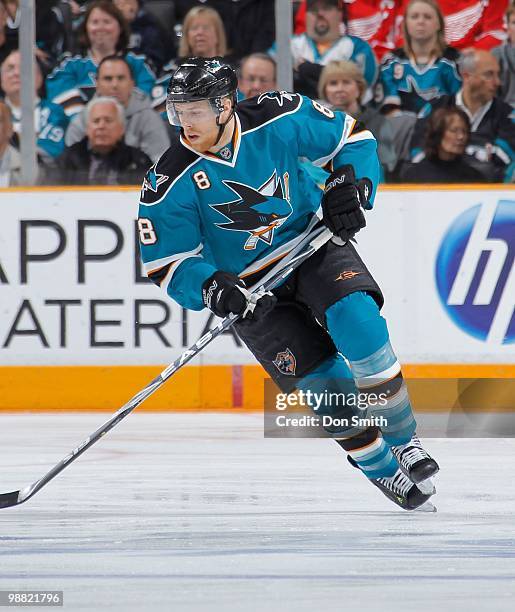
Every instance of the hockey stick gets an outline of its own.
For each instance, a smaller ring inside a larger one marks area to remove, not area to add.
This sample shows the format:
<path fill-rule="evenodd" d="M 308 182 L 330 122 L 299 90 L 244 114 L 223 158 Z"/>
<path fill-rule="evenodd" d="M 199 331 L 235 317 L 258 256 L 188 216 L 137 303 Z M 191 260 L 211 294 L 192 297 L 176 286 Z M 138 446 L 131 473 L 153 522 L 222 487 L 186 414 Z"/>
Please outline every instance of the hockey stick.
<path fill-rule="evenodd" d="M 184 352 L 143 389 L 135 395 L 107 421 L 91 434 L 78 446 L 58 463 L 40 479 L 21 490 L 0 494 L 0 509 L 18 505 L 28 500 L 33 496 L 70 464 L 127 416 L 167 381 L 170 377 L 187 363 L 213 340 L 229 328 L 239 319 L 241 315 L 231 314 L 225 318 L 216 326 L 206 333 L 192 346 Z M 270 290 L 279 285 L 285 278 L 318 250 L 332 237 L 332 233 L 327 229 L 323 229 L 314 238 L 312 237 L 306 249 L 302 250 L 309 238 L 301 242 L 293 251 L 302 251 L 290 259 L 284 267 L 280 269 L 255 290 Z"/>

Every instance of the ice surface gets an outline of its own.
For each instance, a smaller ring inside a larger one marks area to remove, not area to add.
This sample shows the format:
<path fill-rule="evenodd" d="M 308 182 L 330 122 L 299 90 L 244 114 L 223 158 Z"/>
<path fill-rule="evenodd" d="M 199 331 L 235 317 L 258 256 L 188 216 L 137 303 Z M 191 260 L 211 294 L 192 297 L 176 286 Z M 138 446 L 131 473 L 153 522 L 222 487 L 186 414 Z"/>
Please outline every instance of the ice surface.
<path fill-rule="evenodd" d="M 442 469 L 436 480 L 438 513 L 407 513 L 395 507 L 349 465 L 339 447 L 329 440 L 263 439 L 261 415 L 221 414 L 151 414 L 134 413 L 23 506 L 0 510 L 0 589 L 63 589 L 66 610 L 167 611 L 289 610 L 430 611 L 513 611 L 515 586 L 515 480 L 512 473 L 515 445 L 514 439 L 426 439 L 426 446 L 439 461 Z M 106 419 L 104 414 L 0 415 L 0 492 L 20 489 L 37 479 Z"/>

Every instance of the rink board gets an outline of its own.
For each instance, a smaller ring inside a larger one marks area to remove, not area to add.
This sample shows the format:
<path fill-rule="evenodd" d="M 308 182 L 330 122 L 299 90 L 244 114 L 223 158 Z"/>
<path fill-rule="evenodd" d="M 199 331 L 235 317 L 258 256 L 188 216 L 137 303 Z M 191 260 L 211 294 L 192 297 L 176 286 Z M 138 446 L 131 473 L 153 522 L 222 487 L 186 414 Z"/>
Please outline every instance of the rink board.
<path fill-rule="evenodd" d="M 134 188 L 56 188 L 0 190 L 1 225 L 0 230 L 0 410 L 111 410 L 124 403 L 217 321 L 206 312 L 186 312 L 145 279 L 138 259 L 136 219 L 138 195 Z M 514 323 L 515 268 L 512 261 L 515 250 L 515 212 L 506 214 L 507 206 L 515 211 L 515 189 L 511 186 L 479 186 L 463 188 L 432 186 L 381 188 L 374 211 L 367 215 L 367 228 L 359 234 L 358 248 L 383 290 L 387 302 L 383 312 L 389 324 L 392 340 L 408 378 L 515 378 Z M 204 350 L 191 365 L 180 372 L 144 406 L 154 410 L 258 410 L 262 408 L 264 374 L 233 333 L 227 333 Z M 445 262 L 454 269 L 453 296 L 446 302 L 440 285 L 446 278 Z M 422 410 L 438 410 L 442 399 L 435 397 L 433 407 L 425 401 Z M 467 280 L 467 270 L 460 263 L 466 256 L 474 271 Z"/>

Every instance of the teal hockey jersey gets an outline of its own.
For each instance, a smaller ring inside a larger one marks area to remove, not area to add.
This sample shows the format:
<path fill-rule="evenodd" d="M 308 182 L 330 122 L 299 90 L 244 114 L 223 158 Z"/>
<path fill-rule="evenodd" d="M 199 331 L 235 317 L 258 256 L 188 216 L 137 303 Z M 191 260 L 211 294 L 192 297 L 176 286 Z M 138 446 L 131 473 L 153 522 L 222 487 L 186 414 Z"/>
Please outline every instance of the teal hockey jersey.
<path fill-rule="evenodd" d="M 35 118 L 35 126 L 37 138 L 38 153 L 46 163 L 57 157 L 64 151 L 65 145 L 64 136 L 69 123 L 69 119 L 64 112 L 61 106 L 51 103 L 46 100 L 36 99 Z M 22 118 L 21 108 L 15 107 L 8 101 L 6 102 L 11 111 L 14 132 L 20 135 L 22 128 Z"/>
<path fill-rule="evenodd" d="M 72 116 L 79 112 L 88 101 L 92 98 L 96 91 L 96 78 L 98 66 L 89 55 L 68 56 L 60 63 L 46 79 L 47 96 L 49 100 L 62 106 L 68 116 Z M 130 67 L 136 87 L 149 96 L 155 84 L 155 75 L 146 62 L 144 56 L 129 52 L 123 55 Z"/>
<path fill-rule="evenodd" d="M 201 294 L 202 283 L 218 269 L 238 274 L 251 287 L 257 276 L 285 256 L 308 235 L 321 218 L 321 191 L 299 163 L 299 158 L 308 159 L 318 166 L 338 167 L 352 163 L 357 178 L 368 177 L 374 186 L 371 198 L 372 204 L 379 175 L 379 166 L 374 136 L 347 114 L 333 111 L 306 97 L 286 92 L 270 92 L 238 103 L 235 115 L 235 131 L 231 143 L 216 154 L 200 154 L 193 150 L 181 134 L 177 134 L 171 146 L 148 172 L 142 185 L 138 224 L 142 259 L 147 276 L 186 309 L 203 309 Z"/>
<path fill-rule="evenodd" d="M 442 56 L 424 65 L 417 65 L 413 58 L 408 57 L 403 49 L 398 49 L 386 57 L 380 71 L 380 78 L 376 88 L 376 101 L 383 106 L 400 106 L 403 110 L 418 113 L 425 104 L 444 95 L 453 95 L 461 88 L 461 78 L 458 72 L 457 63 L 460 54 L 451 47 L 447 47 Z"/>

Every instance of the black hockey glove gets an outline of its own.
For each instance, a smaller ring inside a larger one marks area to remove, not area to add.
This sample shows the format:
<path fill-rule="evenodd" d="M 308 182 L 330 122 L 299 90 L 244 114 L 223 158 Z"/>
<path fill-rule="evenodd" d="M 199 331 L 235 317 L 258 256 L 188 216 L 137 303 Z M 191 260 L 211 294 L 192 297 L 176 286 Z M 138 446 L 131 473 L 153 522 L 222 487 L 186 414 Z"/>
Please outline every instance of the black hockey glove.
<path fill-rule="evenodd" d="M 221 271 L 217 271 L 202 284 L 202 297 L 204 305 L 219 317 L 224 317 L 232 313 L 242 315 L 242 318 L 248 321 L 256 321 L 264 317 L 275 305 L 277 298 L 270 292 L 261 291 L 251 294 L 245 287 L 245 283 L 237 275 Z"/>
<path fill-rule="evenodd" d="M 333 233 L 344 241 L 348 241 L 361 229 L 366 226 L 365 217 L 362 208 L 368 208 L 372 187 L 371 181 L 366 177 L 356 182 L 354 170 L 351 165 L 345 165 L 333 171 L 326 181 L 322 199 L 323 219 L 325 224 Z"/>

